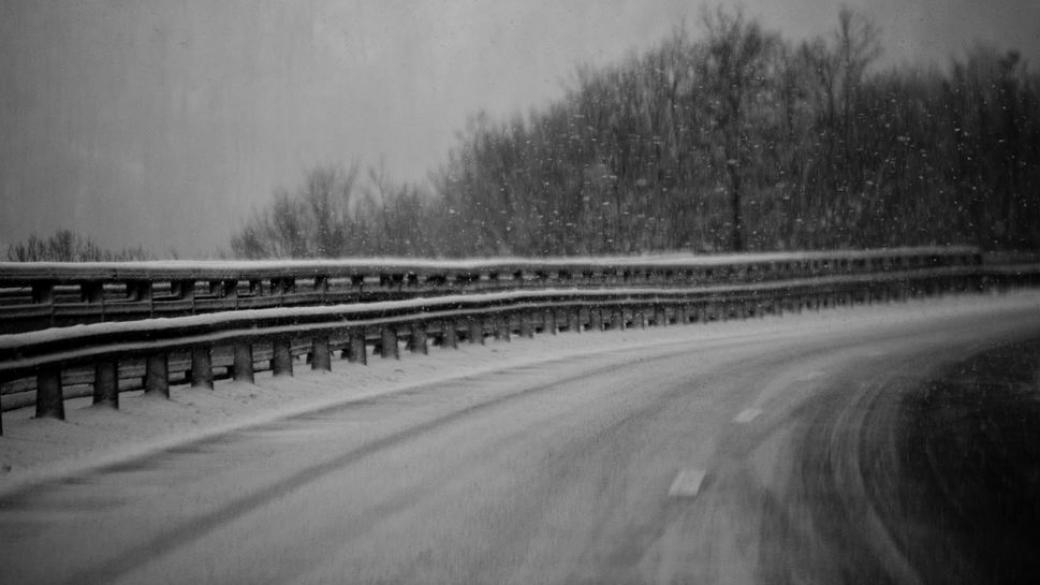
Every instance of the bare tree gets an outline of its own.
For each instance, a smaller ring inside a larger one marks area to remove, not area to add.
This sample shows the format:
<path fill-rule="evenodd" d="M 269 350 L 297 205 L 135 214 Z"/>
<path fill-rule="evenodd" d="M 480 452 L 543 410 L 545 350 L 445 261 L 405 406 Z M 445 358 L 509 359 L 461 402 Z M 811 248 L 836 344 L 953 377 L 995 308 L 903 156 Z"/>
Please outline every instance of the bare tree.
<path fill-rule="evenodd" d="M 154 257 L 141 247 L 113 250 L 104 249 L 91 238 L 66 229 L 62 229 L 47 238 L 41 238 L 34 234 L 23 242 L 10 245 L 7 251 L 8 260 L 16 262 L 36 262 L 40 261 L 69 262 L 149 260 Z"/>
<path fill-rule="evenodd" d="M 702 20 L 707 35 L 705 56 L 701 62 L 701 76 L 706 82 L 714 100 L 713 118 L 721 139 L 725 167 L 729 180 L 729 192 L 732 220 L 731 246 L 734 251 L 742 251 L 745 247 L 743 230 L 742 203 L 745 166 L 747 162 L 749 134 L 754 131 L 749 123 L 751 114 L 771 82 L 774 53 L 779 44 L 779 36 L 762 29 L 758 21 L 746 19 L 742 11 L 729 12 L 720 7 L 713 10 L 704 10 Z"/>
<path fill-rule="evenodd" d="M 338 257 L 347 253 L 348 238 L 352 231 L 351 197 L 356 188 L 359 166 L 355 164 L 344 170 L 330 166 L 313 168 L 305 178 L 304 185 L 295 193 L 282 189 L 277 191 L 270 206 L 260 211 L 256 211 L 239 232 L 232 237 L 231 246 L 234 256 L 247 258 L 298 257 Z"/>

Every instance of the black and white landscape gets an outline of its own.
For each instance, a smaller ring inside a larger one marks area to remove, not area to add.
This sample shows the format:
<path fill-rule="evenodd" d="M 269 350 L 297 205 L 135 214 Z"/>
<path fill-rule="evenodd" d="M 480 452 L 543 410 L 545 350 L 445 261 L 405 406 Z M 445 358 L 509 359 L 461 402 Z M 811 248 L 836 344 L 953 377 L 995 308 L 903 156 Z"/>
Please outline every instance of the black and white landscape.
<path fill-rule="evenodd" d="M 0 4 L 0 487 L 0 583 L 416 583 L 1040 583 L 1040 241 L 1040 5 L 1022 0 L 697 2 L 608 0 L 498 2 L 334 0 L 120 1 L 7 0 Z"/>

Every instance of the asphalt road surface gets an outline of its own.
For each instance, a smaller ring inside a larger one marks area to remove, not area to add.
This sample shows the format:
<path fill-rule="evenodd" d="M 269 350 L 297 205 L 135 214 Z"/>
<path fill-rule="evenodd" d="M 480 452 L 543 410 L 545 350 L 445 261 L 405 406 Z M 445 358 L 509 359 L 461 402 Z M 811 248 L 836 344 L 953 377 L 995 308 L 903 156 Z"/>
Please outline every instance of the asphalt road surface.
<path fill-rule="evenodd" d="M 0 583 L 236 583 L 254 585 L 269 583 L 844 583 L 1035 582 L 1040 474 L 1038 396 L 1040 311 L 1006 310 L 898 324 L 855 320 L 839 330 L 803 336 L 791 331 L 601 354 L 435 384 L 234 433 L 0 499 Z"/>

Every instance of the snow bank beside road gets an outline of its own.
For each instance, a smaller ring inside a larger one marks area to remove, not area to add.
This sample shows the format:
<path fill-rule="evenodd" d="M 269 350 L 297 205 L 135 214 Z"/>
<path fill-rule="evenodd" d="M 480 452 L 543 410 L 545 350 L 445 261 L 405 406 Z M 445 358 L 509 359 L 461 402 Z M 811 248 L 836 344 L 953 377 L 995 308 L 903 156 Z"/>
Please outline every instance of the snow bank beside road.
<path fill-rule="evenodd" d="M 335 361 L 332 373 L 311 371 L 299 363 L 295 378 L 274 378 L 267 374 L 258 375 L 256 385 L 219 381 L 213 391 L 186 387 L 173 387 L 169 401 L 132 393 L 121 395 L 121 411 L 91 407 L 89 398 L 66 401 L 68 421 L 34 420 L 32 408 L 4 413 L 4 436 L 0 437 L 0 494 L 27 484 L 133 458 L 190 441 L 289 416 L 450 379 L 475 376 L 497 370 L 554 361 L 568 361 L 584 355 L 687 343 L 694 352 L 698 345 L 733 340 L 742 336 L 799 335 L 870 328 L 971 313 L 1034 308 L 1040 312 L 1040 291 L 1023 291 L 1001 296 L 963 296 L 917 300 L 904 304 L 879 305 L 746 321 L 577 334 L 541 335 L 533 340 L 515 338 L 510 344 L 489 340 L 486 346 L 463 345 L 456 351 L 432 347 L 429 356 L 405 355 L 401 361 L 370 359 L 369 367 Z"/>

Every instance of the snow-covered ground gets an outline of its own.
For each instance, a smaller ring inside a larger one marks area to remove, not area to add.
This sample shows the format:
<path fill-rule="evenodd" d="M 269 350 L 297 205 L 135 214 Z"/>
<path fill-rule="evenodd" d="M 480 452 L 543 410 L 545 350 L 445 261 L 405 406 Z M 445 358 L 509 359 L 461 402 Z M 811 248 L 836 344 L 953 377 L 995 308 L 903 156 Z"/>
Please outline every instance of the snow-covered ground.
<path fill-rule="evenodd" d="M 515 338 L 509 343 L 488 340 L 487 345 L 461 345 L 458 351 L 433 347 L 427 357 L 403 353 L 400 361 L 370 358 L 368 367 L 335 360 L 332 373 L 310 371 L 306 365 L 298 362 L 294 378 L 274 378 L 269 374 L 259 374 L 255 385 L 221 380 L 212 391 L 183 386 L 172 388 L 170 401 L 129 393 L 121 395 L 121 410 L 92 407 L 89 398 L 69 400 L 66 404 L 67 421 L 35 420 L 31 408 L 5 413 L 0 441 L 0 494 L 27 484 L 129 459 L 196 439 L 342 403 L 405 390 L 430 383 L 483 374 L 497 370 L 554 361 L 565 361 L 589 354 L 688 343 L 692 341 L 710 342 L 796 331 L 802 335 L 845 329 L 852 324 L 877 326 L 983 311 L 1033 307 L 1040 312 L 1040 291 L 1019 291 L 1002 296 L 958 296 L 913 301 L 903 304 L 876 305 L 743 321 L 577 334 L 539 335 L 533 340 Z"/>

